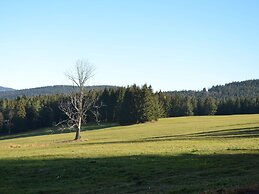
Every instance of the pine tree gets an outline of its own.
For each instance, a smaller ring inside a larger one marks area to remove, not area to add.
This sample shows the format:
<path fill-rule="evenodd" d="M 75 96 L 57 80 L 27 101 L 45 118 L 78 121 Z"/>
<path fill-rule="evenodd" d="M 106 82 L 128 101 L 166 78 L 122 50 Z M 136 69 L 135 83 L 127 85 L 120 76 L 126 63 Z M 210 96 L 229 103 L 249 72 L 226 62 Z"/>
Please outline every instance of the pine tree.
<path fill-rule="evenodd" d="M 217 112 L 217 108 L 216 101 L 213 99 L 209 97 L 205 99 L 204 106 L 205 114 L 208 115 L 213 115 Z"/>
<path fill-rule="evenodd" d="M 15 131 L 20 132 L 26 129 L 26 114 L 25 103 L 25 99 L 23 98 L 17 98 L 16 103 L 15 111 L 14 116 L 12 120 L 12 122 L 14 126 Z"/>
<path fill-rule="evenodd" d="M 127 89 L 120 87 L 122 88 L 118 88 L 115 92 L 116 100 L 116 106 L 114 107 L 115 111 L 114 109 L 115 113 L 115 121 L 117 121 L 118 122 L 120 118 L 120 114 L 123 101 L 125 93 L 125 90 Z"/>
<path fill-rule="evenodd" d="M 3 131 L 4 121 L 4 116 L 2 112 L 0 112 L 0 133 L 4 132 Z"/>
<path fill-rule="evenodd" d="M 158 100 L 153 92 L 152 88 L 151 86 L 147 87 L 146 83 L 142 88 L 141 91 L 139 100 L 141 101 L 138 103 L 140 107 L 138 108 L 140 113 L 139 116 L 138 121 L 141 122 L 153 121 L 158 119 L 158 118 L 161 114 L 161 108 L 158 102 Z"/>
<path fill-rule="evenodd" d="M 171 102 L 171 96 L 167 95 L 164 93 L 160 91 L 159 91 L 156 95 L 158 99 L 157 100 L 159 104 L 160 109 L 159 113 L 160 111 L 159 118 L 165 117 L 163 118 L 165 118 L 170 116 Z"/>
<path fill-rule="evenodd" d="M 139 116 L 137 109 L 137 99 L 138 93 L 137 95 L 137 90 L 136 86 L 131 86 L 133 87 L 127 87 L 123 100 L 121 107 L 119 122 L 120 124 L 124 125 L 129 124 L 133 124 L 138 122 L 138 114 Z"/>
<path fill-rule="evenodd" d="M 172 95 L 171 103 L 171 107 L 170 116 L 183 116 L 184 114 L 182 110 L 182 105 L 181 100 L 182 102 L 180 95 L 174 95 L 173 97 Z"/>
<path fill-rule="evenodd" d="M 44 106 L 43 106 L 39 113 L 40 120 L 41 122 L 41 126 L 44 127 L 51 127 L 53 122 L 54 122 L 54 114 L 52 109 L 48 104 Z"/>
<path fill-rule="evenodd" d="M 182 104 L 183 114 L 185 116 L 192 116 L 194 114 L 193 109 L 194 111 L 193 105 L 190 98 L 189 97 L 185 97 L 185 98 L 186 99 L 182 100 Z"/>
<path fill-rule="evenodd" d="M 33 106 L 33 104 L 29 104 L 29 102 L 26 106 L 26 127 L 29 129 L 34 129 L 40 126 L 39 115 L 39 111 L 36 106 Z"/>

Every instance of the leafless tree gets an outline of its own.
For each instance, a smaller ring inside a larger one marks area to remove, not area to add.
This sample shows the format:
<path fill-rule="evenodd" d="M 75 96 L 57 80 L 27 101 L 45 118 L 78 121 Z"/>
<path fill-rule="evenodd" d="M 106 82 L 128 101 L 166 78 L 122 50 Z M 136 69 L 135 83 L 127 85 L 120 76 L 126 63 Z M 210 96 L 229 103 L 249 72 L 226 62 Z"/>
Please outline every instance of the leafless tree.
<path fill-rule="evenodd" d="M 100 109 L 104 106 L 105 106 L 102 101 L 100 102 L 98 102 L 99 98 L 98 97 L 94 99 L 93 107 L 92 107 L 91 111 L 94 117 L 97 124 L 98 125 L 100 125 L 100 114 L 101 116 L 100 112 Z"/>
<path fill-rule="evenodd" d="M 67 76 L 72 82 L 74 86 L 74 90 L 68 95 L 68 99 L 60 103 L 60 108 L 68 118 L 65 122 L 72 128 L 75 128 L 76 131 L 75 140 L 79 140 L 81 138 L 80 134 L 81 130 L 82 122 L 85 121 L 87 112 L 93 105 L 95 101 L 94 99 L 89 98 L 85 95 L 86 89 L 85 87 L 88 80 L 93 76 L 94 68 L 92 65 L 90 65 L 88 61 L 82 60 L 78 60 L 75 65 L 75 70 L 74 72 L 70 72 L 66 74 Z"/>

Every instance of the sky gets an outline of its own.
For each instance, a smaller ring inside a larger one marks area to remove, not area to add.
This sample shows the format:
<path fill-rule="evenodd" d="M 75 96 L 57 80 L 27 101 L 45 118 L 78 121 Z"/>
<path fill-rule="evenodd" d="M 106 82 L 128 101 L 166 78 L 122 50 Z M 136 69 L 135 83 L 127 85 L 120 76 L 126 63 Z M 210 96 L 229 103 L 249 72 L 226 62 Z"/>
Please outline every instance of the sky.
<path fill-rule="evenodd" d="M 0 86 L 11 87 L 17 89 L 54 85 L 64 85 L 71 84 L 65 75 L 74 65 L 77 59 L 87 59 L 95 68 L 95 75 L 89 80 L 88 85 L 108 85 L 125 86 L 135 84 L 139 85 L 150 84 L 156 90 L 168 91 L 175 90 L 199 90 L 220 84 L 236 81 L 259 78 L 259 0 L 253 0 L 177 0 L 54 0 L 0 0 Z"/>

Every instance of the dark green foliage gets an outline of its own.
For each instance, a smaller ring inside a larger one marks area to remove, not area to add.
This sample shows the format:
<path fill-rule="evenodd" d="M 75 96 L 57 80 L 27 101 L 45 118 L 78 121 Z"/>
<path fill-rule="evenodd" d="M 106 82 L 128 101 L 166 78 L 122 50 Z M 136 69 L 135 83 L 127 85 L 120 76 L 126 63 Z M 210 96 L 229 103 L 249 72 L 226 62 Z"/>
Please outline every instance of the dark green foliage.
<path fill-rule="evenodd" d="M 185 96 L 180 94 L 176 94 L 171 97 L 171 108 L 169 116 L 190 116 L 194 115 L 194 109 L 196 106 L 196 102 L 194 98 L 193 97 Z"/>
<path fill-rule="evenodd" d="M 122 105 L 124 98 L 124 97 L 126 90 L 125 88 L 119 88 L 115 91 L 116 103 L 116 104 L 114 108 L 115 108 L 114 113 L 115 111 L 115 116 L 114 114 L 115 119 L 114 121 L 118 122 L 120 119 L 120 113 Z"/>
<path fill-rule="evenodd" d="M 121 107 L 120 117 L 119 122 L 124 125 L 126 124 L 143 123 L 149 121 L 154 121 L 158 119 L 163 114 L 162 111 L 162 107 L 159 102 L 157 97 L 153 92 L 151 86 L 144 85 L 141 89 L 135 85 L 131 86 L 133 87 L 128 87 L 125 92 L 125 93 Z"/>
<path fill-rule="evenodd" d="M 243 82 L 236 82 L 222 86 L 213 87 L 207 91 L 206 89 L 199 91 L 160 92 L 154 93 L 150 86 L 145 85 L 141 88 L 135 85 L 126 88 L 122 87 L 112 87 L 101 90 L 87 90 L 85 94 L 88 98 L 94 98 L 99 95 L 97 104 L 102 105 L 98 110 L 99 114 L 98 122 L 118 122 L 123 125 L 154 121 L 162 117 L 202 115 L 213 115 L 244 114 L 259 113 L 259 92 L 257 92 L 259 87 L 259 80 L 251 80 Z M 52 126 L 67 118 L 59 108 L 60 101 L 67 100 L 67 96 L 63 95 L 53 95 L 29 97 L 22 96 L 13 100 L 5 99 L 0 99 L 0 133 L 9 134 L 44 127 Z M 87 122 L 96 122 L 96 118 L 91 110 L 87 114 Z M 41 91 L 47 88 L 41 88 Z"/>
<path fill-rule="evenodd" d="M 214 115 L 217 111 L 217 107 L 216 102 L 213 98 L 207 97 L 204 102 L 204 114 L 207 115 Z"/>
<path fill-rule="evenodd" d="M 2 112 L 0 112 L 0 133 L 2 128 L 3 128 L 4 124 L 4 116 Z"/>
<path fill-rule="evenodd" d="M 211 95 L 219 98 L 228 97 L 245 97 L 257 97 L 259 93 L 259 79 L 255 79 L 257 80 L 250 80 L 238 82 L 231 82 L 233 83 L 225 84 L 223 87 L 222 85 L 218 86 L 214 86 L 210 89 L 208 90 Z"/>
<path fill-rule="evenodd" d="M 182 103 L 183 99 L 182 101 L 183 97 L 182 99 L 179 95 L 175 95 L 173 96 L 172 96 L 171 100 L 171 104 L 170 115 L 168 116 L 183 116 L 184 114 L 182 108 Z"/>
<path fill-rule="evenodd" d="M 158 110 L 159 108 L 157 102 L 156 104 L 157 99 L 154 94 L 150 85 L 148 88 L 147 85 L 144 85 L 141 90 L 139 98 L 139 122 L 144 122 L 156 120 L 158 119 L 158 114 L 157 116 L 156 111 L 160 111 Z"/>
<path fill-rule="evenodd" d="M 167 100 L 167 102 L 163 102 L 164 108 L 167 112 L 167 116 L 182 116 L 195 115 L 211 115 L 218 114 L 216 115 L 235 114 L 248 114 L 259 113 L 259 102 L 258 98 L 259 94 L 259 80 L 250 80 L 246 81 L 240 82 L 235 82 L 228 84 L 224 86 L 214 86 L 208 90 L 204 89 L 201 91 L 179 91 L 169 92 L 163 93 L 170 97 Z"/>
<path fill-rule="evenodd" d="M 52 126 L 53 122 L 57 122 L 61 120 L 63 116 L 58 108 L 59 100 L 64 97 L 60 96 L 39 96 L 37 97 L 26 97 L 18 98 L 14 100 L 7 100 L 9 99 L 0 100 L 0 109 L 3 114 L 4 120 L 4 125 L 1 125 L 0 128 L 1 133 L 14 133 L 48 126 Z"/>
<path fill-rule="evenodd" d="M 116 112 L 115 108 L 117 101 L 116 95 L 114 90 L 110 89 L 105 89 L 102 94 L 100 100 L 103 104 L 104 105 L 102 109 L 102 115 L 104 115 L 103 119 L 107 122 L 115 122 L 116 120 Z"/>
<path fill-rule="evenodd" d="M 133 124 L 138 122 L 138 116 L 139 114 L 137 109 L 138 107 L 138 100 L 139 90 L 135 85 L 131 87 L 129 87 L 126 89 L 122 104 L 121 105 L 120 115 L 119 120 L 120 124 L 124 125 L 129 124 Z"/>
<path fill-rule="evenodd" d="M 191 99 L 188 97 L 186 97 L 183 102 L 183 114 L 187 116 L 191 116 L 194 115 L 193 109 L 194 111 L 194 106 Z"/>
<path fill-rule="evenodd" d="M 159 103 L 160 115 L 161 119 L 163 117 L 168 117 L 170 116 L 171 106 L 171 96 L 160 91 L 156 94 L 156 95 L 158 103 Z"/>
<path fill-rule="evenodd" d="M 41 126 L 45 127 L 49 127 L 53 125 L 52 124 L 54 121 L 54 114 L 52 108 L 49 106 L 43 106 L 40 111 L 39 114 L 41 125 Z"/>
<path fill-rule="evenodd" d="M 26 117 L 25 100 L 27 99 L 23 98 L 18 98 L 17 101 L 17 103 L 14 110 L 14 117 L 13 115 L 12 123 L 13 123 L 15 127 L 16 125 L 15 131 L 18 132 L 22 131 L 26 129 Z"/>
<path fill-rule="evenodd" d="M 38 109 L 35 106 L 28 104 L 26 106 L 26 119 L 27 127 L 30 129 L 34 129 L 38 127 L 39 126 L 38 121 L 39 123 L 39 113 Z"/>
<path fill-rule="evenodd" d="M 51 95 L 62 94 L 67 94 L 74 90 L 75 89 L 74 86 L 64 85 L 56 85 L 54 86 L 50 86 L 34 88 L 29 89 L 15 90 L 8 88 L 2 88 L 2 92 L 0 86 L 0 98 L 3 98 L 14 99 L 20 96 L 24 96 L 24 95 L 28 97 L 35 96 Z M 87 86 L 86 89 L 87 91 L 92 90 L 101 91 L 105 89 L 106 88 L 116 88 L 115 86 L 111 86 L 101 85 L 99 86 Z"/>

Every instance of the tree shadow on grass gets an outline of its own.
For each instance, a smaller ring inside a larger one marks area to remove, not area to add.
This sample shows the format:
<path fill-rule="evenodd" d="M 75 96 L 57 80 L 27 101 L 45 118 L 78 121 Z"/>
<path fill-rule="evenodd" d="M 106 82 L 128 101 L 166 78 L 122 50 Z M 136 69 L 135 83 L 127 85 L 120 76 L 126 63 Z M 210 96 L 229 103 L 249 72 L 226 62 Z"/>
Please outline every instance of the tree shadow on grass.
<path fill-rule="evenodd" d="M 0 193 L 97 193 L 95 194 L 104 193 L 197 193 L 207 191 L 224 191 L 224 189 L 250 186 L 255 183 L 259 183 L 259 154 L 221 154 L 205 155 L 183 154 L 175 156 L 143 155 L 100 158 L 79 158 L 39 159 L 4 159 L 0 160 Z M 252 188 L 255 192 L 259 192 L 259 187 Z"/>
<path fill-rule="evenodd" d="M 175 135 L 169 136 L 171 135 L 163 136 L 157 136 L 153 137 L 145 138 L 145 140 L 184 140 L 191 139 L 218 138 L 255 138 L 259 137 L 259 125 L 258 127 L 240 128 L 234 128 L 223 130 L 218 130 L 203 132 L 193 133 L 185 134 Z"/>
<path fill-rule="evenodd" d="M 91 145 L 120 144 L 136 143 L 153 142 L 165 141 L 186 140 L 191 140 L 195 139 L 199 140 L 204 139 L 212 139 L 233 138 L 259 138 L 259 127 L 252 127 L 250 128 L 238 128 L 230 129 L 205 132 L 191 133 L 187 134 L 171 135 L 165 135 L 142 138 L 130 140 L 122 140 L 112 141 L 92 142 L 86 142 L 85 144 Z"/>
<path fill-rule="evenodd" d="M 12 139 L 17 138 L 31 137 L 36 136 L 40 136 L 54 134 L 72 133 L 75 132 L 73 129 L 63 128 L 53 127 L 49 127 L 51 128 L 48 128 L 37 130 L 20 133 L 11 135 L 6 135 L 0 136 L 0 140 Z M 104 123 L 106 124 L 95 125 L 97 124 L 92 124 L 85 126 L 83 126 L 81 131 L 93 130 L 97 130 L 114 127 L 118 126 L 118 124 L 114 123 Z"/>

